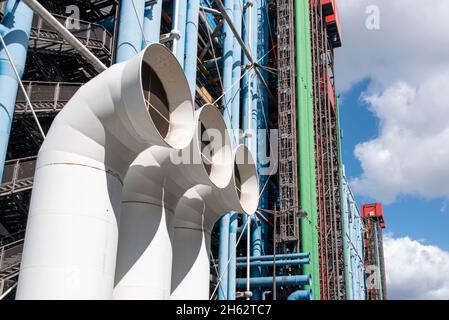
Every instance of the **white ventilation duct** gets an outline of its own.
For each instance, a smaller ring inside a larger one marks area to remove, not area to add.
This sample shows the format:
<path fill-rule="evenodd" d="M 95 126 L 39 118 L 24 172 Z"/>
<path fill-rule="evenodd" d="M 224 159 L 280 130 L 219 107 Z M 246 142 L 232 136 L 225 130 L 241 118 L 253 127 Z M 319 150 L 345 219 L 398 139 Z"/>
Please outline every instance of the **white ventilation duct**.
<path fill-rule="evenodd" d="M 80 88 L 54 121 L 38 155 L 17 294 L 17 299 L 111 299 L 115 272 L 122 188 L 124 179 L 129 166 L 139 153 L 153 145 L 182 149 L 190 143 L 193 133 L 193 104 L 188 84 L 177 60 L 167 48 L 159 44 L 152 44 L 129 61 L 114 65 Z"/>
<path fill-rule="evenodd" d="M 119 229 L 119 241 L 114 295 L 114 299 L 166 299 L 170 298 L 171 278 L 173 229 L 174 212 L 177 204 L 187 190 L 197 185 L 205 185 L 217 189 L 226 187 L 231 179 L 233 168 L 233 155 L 230 146 L 230 140 L 225 123 L 218 109 L 212 105 L 206 105 L 195 112 L 195 132 L 191 144 L 179 153 L 168 148 L 160 147 L 152 147 L 140 154 L 128 171 L 125 181 L 122 203 L 122 212 Z"/>
<path fill-rule="evenodd" d="M 216 221 L 227 211 L 235 211 L 251 215 L 255 213 L 259 200 L 259 187 L 256 167 L 250 151 L 245 146 L 241 145 L 234 148 L 233 159 L 233 173 L 231 181 L 223 190 L 213 186 L 199 185 L 188 190 L 178 204 L 175 213 L 173 251 L 173 259 L 171 289 L 172 293 L 170 299 L 177 300 L 209 300 L 210 264 L 210 241 L 212 229 Z"/>

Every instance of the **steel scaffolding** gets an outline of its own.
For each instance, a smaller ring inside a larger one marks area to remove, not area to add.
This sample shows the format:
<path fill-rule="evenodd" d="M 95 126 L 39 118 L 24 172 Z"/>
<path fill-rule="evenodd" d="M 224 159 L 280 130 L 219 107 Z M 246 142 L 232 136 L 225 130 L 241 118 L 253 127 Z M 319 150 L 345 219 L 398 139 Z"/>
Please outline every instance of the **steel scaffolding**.
<path fill-rule="evenodd" d="M 345 299 L 345 284 L 343 246 L 343 232 L 341 202 L 340 173 L 338 138 L 339 132 L 334 102 L 333 76 L 334 72 L 333 49 L 329 42 L 323 9 L 319 0 L 311 0 L 310 10 L 312 49 L 313 94 L 316 167 L 318 214 L 320 274 L 320 283 L 321 299 L 329 299 L 334 300 Z"/>
<path fill-rule="evenodd" d="M 299 241 L 299 228 L 298 213 L 299 209 L 298 198 L 298 179 L 296 114 L 295 81 L 295 56 L 293 2 L 292 0 L 279 0 L 277 8 L 278 48 L 277 65 L 278 63 L 278 112 L 279 146 L 279 181 L 280 211 L 277 215 L 277 228 L 275 238 L 277 242 L 282 242 Z"/>
<path fill-rule="evenodd" d="M 367 297 L 368 300 L 386 300 L 387 298 L 386 282 L 383 249 L 383 244 L 382 227 L 377 217 L 372 218 L 365 218 L 364 242 L 365 252 L 365 265 L 366 275 Z"/>

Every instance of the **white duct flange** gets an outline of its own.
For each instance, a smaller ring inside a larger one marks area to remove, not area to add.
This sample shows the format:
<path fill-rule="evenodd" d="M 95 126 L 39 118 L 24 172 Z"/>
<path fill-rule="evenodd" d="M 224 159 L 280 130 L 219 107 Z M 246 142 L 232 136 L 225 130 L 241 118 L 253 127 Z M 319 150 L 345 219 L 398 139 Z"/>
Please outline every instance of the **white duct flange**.
<path fill-rule="evenodd" d="M 140 154 L 130 168 L 126 177 L 122 205 L 122 213 L 119 230 L 119 241 L 115 285 L 113 299 L 168 299 L 170 295 L 171 279 L 173 228 L 174 212 L 178 202 L 187 190 L 197 185 L 211 186 L 215 189 L 224 188 L 230 182 L 233 170 L 233 157 L 230 146 L 230 140 L 225 123 L 218 109 L 212 105 L 206 105 L 195 112 L 195 131 L 191 144 L 181 151 L 160 147 L 151 147 Z"/>
<path fill-rule="evenodd" d="M 115 268 L 123 181 L 129 166 L 139 153 L 153 145 L 157 145 L 181 149 L 190 143 L 193 133 L 193 104 L 188 84 L 181 67 L 170 51 L 163 45 L 151 44 L 139 54 L 128 61 L 114 65 L 81 87 L 55 119 L 38 155 L 16 299 L 112 299 Z"/>

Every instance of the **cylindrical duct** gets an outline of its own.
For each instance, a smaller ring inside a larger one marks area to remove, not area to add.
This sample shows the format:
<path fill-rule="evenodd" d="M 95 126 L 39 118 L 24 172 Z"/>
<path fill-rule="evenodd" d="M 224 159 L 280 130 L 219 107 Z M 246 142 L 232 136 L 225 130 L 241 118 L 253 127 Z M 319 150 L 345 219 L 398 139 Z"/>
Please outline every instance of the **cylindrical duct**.
<path fill-rule="evenodd" d="M 256 211 L 258 200 L 258 181 L 256 169 L 251 153 L 246 147 L 240 145 L 234 149 L 234 165 L 233 176 L 230 183 L 223 189 L 203 185 L 199 185 L 186 192 L 176 208 L 175 230 L 173 246 L 172 294 L 170 298 L 176 300 L 189 300 L 194 299 L 205 300 L 209 299 L 209 261 L 210 235 L 215 222 L 227 211 L 236 211 L 251 215 Z"/>
<path fill-rule="evenodd" d="M 168 299 L 170 294 L 174 210 L 178 202 L 187 190 L 198 184 L 223 188 L 229 183 L 232 174 L 233 160 L 225 124 L 219 111 L 212 105 L 206 105 L 195 112 L 195 133 L 190 145 L 175 155 L 178 151 L 162 147 L 151 147 L 139 155 L 130 168 L 126 177 L 122 205 L 122 213 L 119 231 L 119 242 L 114 293 L 114 299 Z M 196 252 L 191 251 L 186 254 L 195 255 Z"/>
<path fill-rule="evenodd" d="M 161 145 L 181 149 L 191 142 L 193 123 L 193 105 L 189 89 L 181 67 L 170 51 L 164 45 L 152 44 L 130 60 L 113 66 L 81 87 L 55 119 L 38 155 L 17 294 L 18 299 L 111 299 L 114 278 L 123 180 L 130 164 L 141 151 L 152 145 Z"/>

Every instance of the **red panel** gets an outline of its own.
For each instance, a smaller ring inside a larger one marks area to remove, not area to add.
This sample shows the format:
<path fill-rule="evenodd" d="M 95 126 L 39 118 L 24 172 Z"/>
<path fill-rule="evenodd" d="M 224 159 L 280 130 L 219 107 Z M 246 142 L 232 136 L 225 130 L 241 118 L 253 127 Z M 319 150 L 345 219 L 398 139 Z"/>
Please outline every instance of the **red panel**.
<path fill-rule="evenodd" d="M 323 9 L 323 13 L 325 17 L 325 20 L 327 25 L 328 33 L 331 39 L 331 43 L 334 48 L 340 47 L 342 42 L 341 24 L 340 19 L 338 12 L 337 4 L 336 0 L 321 0 L 321 4 Z"/>
<path fill-rule="evenodd" d="M 376 204 L 368 204 L 362 205 L 362 217 L 367 218 L 372 218 L 376 217 L 384 219 L 383 218 L 383 213 L 382 204 L 378 203 L 374 203 Z"/>

